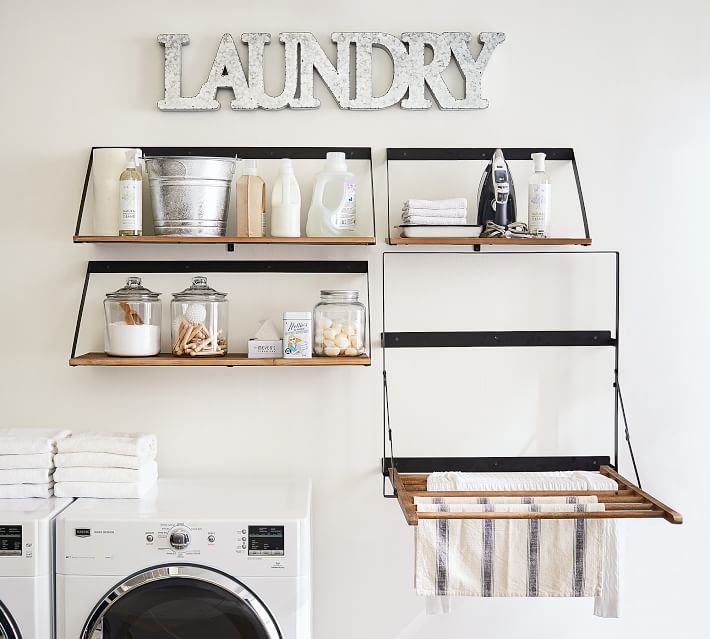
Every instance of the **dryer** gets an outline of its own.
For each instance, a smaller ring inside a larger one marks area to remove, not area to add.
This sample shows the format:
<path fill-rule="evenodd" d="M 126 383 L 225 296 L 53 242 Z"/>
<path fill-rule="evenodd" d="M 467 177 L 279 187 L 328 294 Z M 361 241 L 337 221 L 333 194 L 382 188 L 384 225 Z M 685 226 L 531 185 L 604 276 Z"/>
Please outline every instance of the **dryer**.
<path fill-rule="evenodd" d="M 46 639 L 54 636 L 54 517 L 71 503 L 71 498 L 52 498 L 46 499 L 0 499 L 0 639 Z"/>
<path fill-rule="evenodd" d="M 311 564 L 310 541 L 311 486 L 309 481 L 161 480 L 145 498 L 136 500 L 106 499 L 79 499 L 65 510 L 57 519 L 57 639 L 111 639 L 130 637 L 136 639 L 311 639 Z"/>

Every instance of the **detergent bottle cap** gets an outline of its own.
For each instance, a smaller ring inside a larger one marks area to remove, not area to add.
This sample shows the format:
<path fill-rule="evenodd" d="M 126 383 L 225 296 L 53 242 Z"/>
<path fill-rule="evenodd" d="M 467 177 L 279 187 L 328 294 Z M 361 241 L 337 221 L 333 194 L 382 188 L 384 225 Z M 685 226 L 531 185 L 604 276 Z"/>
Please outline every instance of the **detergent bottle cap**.
<path fill-rule="evenodd" d="M 545 172 L 545 165 L 546 153 L 534 153 L 530 155 L 534 164 L 534 172 Z"/>
<path fill-rule="evenodd" d="M 328 152 L 326 155 L 327 164 L 327 168 L 332 171 L 340 171 L 342 172 L 347 171 L 347 167 L 345 159 L 345 153 L 341 152 Z"/>
<path fill-rule="evenodd" d="M 253 176 L 257 176 L 257 169 L 258 165 L 256 159 L 245 159 L 244 164 L 243 175 Z"/>
<path fill-rule="evenodd" d="M 281 158 L 280 173 L 285 174 L 293 174 L 294 170 L 293 169 L 292 160 L 288 158 Z"/>

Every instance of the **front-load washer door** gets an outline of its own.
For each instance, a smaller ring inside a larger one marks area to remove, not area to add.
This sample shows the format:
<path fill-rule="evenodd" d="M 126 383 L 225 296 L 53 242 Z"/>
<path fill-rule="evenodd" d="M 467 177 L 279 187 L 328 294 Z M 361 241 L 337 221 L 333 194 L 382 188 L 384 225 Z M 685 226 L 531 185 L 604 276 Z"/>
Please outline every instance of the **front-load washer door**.
<path fill-rule="evenodd" d="M 188 565 L 154 567 L 132 576 L 118 585 L 95 607 L 82 632 L 81 639 L 239 639 L 283 639 L 270 612 L 256 594 L 236 580 L 222 573 L 204 567 Z"/>
<path fill-rule="evenodd" d="M 0 601 L 0 639 L 22 639 L 20 632 L 12 616 L 5 606 Z"/>

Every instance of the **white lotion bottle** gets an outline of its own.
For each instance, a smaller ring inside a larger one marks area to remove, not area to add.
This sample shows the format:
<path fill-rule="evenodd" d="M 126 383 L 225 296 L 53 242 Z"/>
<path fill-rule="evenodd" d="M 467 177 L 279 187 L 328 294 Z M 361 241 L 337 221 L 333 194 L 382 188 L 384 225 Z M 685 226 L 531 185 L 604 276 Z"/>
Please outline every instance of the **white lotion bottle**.
<path fill-rule="evenodd" d="M 326 167 L 316 178 L 313 190 L 313 194 L 307 220 L 306 235 L 310 237 L 337 236 L 354 235 L 356 227 L 356 176 L 348 171 L 345 159 L 345 153 L 339 152 L 329 152 L 326 156 Z"/>
<path fill-rule="evenodd" d="M 272 190 L 271 199 L 271 237 L 300 237 L 301 233 L 300 225 L 301 215 L 301 197 L 299 185 L 295 177 L 291 160 L 284 157 L 281 161 L 279 173 Z"/>
<path fill-rule="evenodd" d="M 127 167 L 121 174 L 119 180 L 119 200 L 120 204 L 119 231 L 119 236 L 142 236 L 142 178 L 138 169 L 139 155 L 138 151 L 127 151 Z"/>
<path fill-rule="evenodd" d="M 529 180 L 528 193 L 528 225 L 530 234 L 537 237 L 547 237 L 548 235 L 551 212 L 551 184 L 548 176 L 545 171 L 546 153 L 534 153 L 531 155 L 533 162 L 533 172 Z"/>
<path fill-rule="evenodd" d="M 550 212 L 552 204 L 552 185 L 549 178 L 545 172 L 545 153 L 534 153 L 531 155 L 533 162 L 533 172 L 528 183 L 528 227 L 530 234 L 536 237 L 548 237 L 550 226 Z"/>

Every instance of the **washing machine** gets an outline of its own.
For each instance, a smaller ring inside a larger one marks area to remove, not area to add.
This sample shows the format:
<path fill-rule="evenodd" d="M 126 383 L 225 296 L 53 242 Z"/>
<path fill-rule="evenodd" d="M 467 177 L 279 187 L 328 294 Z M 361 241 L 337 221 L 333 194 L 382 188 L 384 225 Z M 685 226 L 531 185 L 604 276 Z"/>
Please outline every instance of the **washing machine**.
<path fill-rule="evenodd" d="M 145 498 L 134 500 L 110 499 L 78 499 L 57 518 L 57 637 L 66 639 L 311 639 L 311 567 L 310 534 L 311 489 L 310 481 L 259 481 L 162 479 Z"/>
<path fill-rule="evenodd" d="M 35 499 L 0 499 L 0 639 L 47 639 L 54 636 L 54 523 L 56 515 L 73 501 L 67 498 Z"/>

